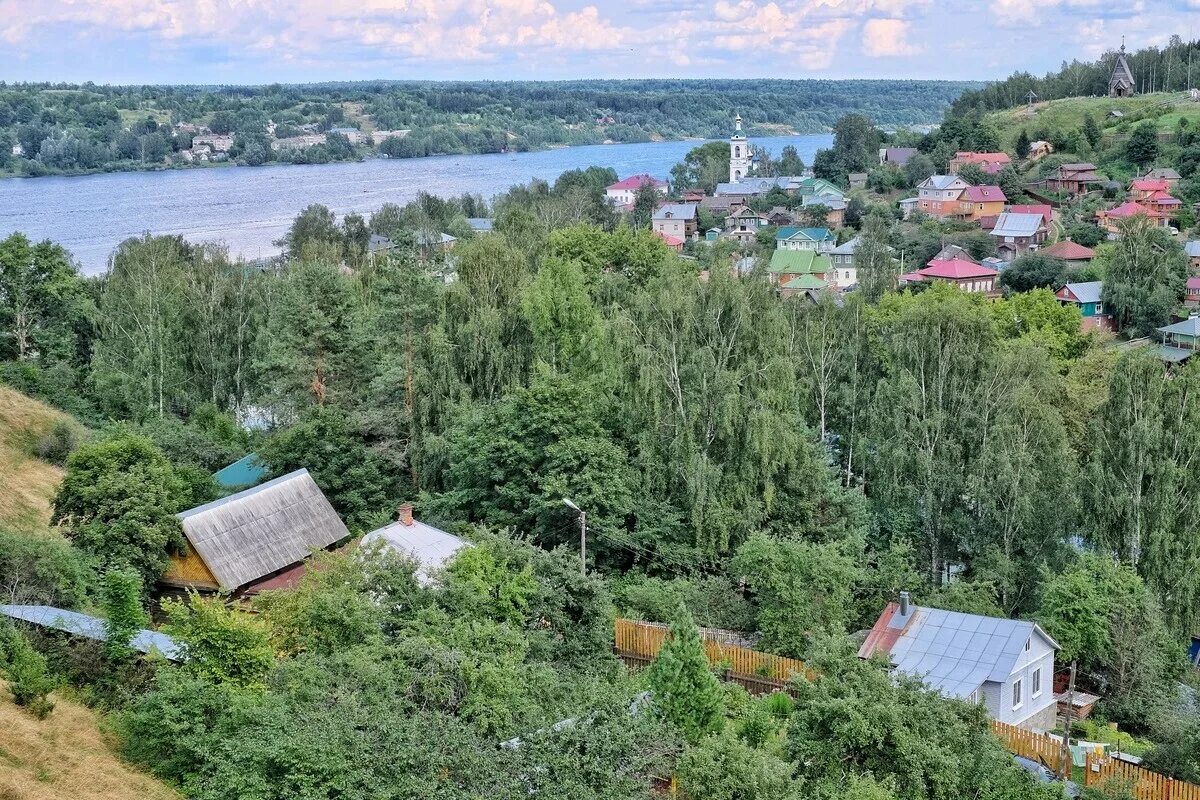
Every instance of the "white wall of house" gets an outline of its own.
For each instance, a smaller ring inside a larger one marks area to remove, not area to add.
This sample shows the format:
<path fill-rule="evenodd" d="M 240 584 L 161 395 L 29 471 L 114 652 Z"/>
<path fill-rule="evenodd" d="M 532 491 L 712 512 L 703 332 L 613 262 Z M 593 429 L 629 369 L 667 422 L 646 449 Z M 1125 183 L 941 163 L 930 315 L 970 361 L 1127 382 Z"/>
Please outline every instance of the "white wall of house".
<path fill-rule="evenodd" d="M 1053 691 L 1054 651 L 1050 644 L 1035 631 L 1028 642 L 1028 649 L 1022 651 L 1010 675 L 1000 688 L 997 707 L 992 710 L 993 716 L 1001 722 L 1017 725 L 1056 704 Z M 1020 703 L 1014 703 L 1019 684 Z"/>

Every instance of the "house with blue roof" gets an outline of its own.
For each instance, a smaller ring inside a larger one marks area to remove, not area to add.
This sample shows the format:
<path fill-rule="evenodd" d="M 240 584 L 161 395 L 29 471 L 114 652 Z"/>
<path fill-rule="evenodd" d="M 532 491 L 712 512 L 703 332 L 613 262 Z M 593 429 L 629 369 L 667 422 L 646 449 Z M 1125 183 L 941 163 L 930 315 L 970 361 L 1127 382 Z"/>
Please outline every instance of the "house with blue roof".
<path fill-rule="evenodd" d="M 827 228 L 810 228 L 791 226 L 778 228 L 776 235 L 777 249 L 786 250 L 811 250 L 823 253 L 831 252 L 837 244 L 837 236 Z"/>
<path fill-rule="evenodd" d="M 858 652 L 859 658 L 884 657 L 893 672 L 916 678 L 944 696 L 984 705 L 995 720 L 1041 733 L 1056 727 L 1058 700 L 1053 687 L 1057 643 L 1035 622 L 977 615 L 913 605 L 907 592 L 901 592 L 899 602 L 888 603 Z"/>

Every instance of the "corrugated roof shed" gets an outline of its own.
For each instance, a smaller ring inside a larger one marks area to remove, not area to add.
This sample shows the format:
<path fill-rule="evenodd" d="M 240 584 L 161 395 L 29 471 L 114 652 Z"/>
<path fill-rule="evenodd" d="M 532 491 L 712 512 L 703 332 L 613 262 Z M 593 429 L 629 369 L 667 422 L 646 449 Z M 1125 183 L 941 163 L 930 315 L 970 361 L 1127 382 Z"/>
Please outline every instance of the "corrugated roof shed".
<path fill-rule="evenodd" d="M 107 632 L 105 620 L 77 612 L 44 605 L 0 605 L 0 613 L 7 617 L 40 626 L 51 628 L 98 641 L 107 641 Z M 180 660 L 179 647 L 171 637 L 153 630 L 143 629 L 136 632 L 129 642 L 130 647 L 143 653 L 157 652 L 170 660 Z"/>
<path fill-rule="evenodd" d="M 327 548 L 348 535 L 347 529 L 306 469 L 301 469 L 255 487 L 181 513 L 177 515 L 189 544 L 200 557 L 224 590 L 231 591 L 304 560 L 314 551 Z"/>

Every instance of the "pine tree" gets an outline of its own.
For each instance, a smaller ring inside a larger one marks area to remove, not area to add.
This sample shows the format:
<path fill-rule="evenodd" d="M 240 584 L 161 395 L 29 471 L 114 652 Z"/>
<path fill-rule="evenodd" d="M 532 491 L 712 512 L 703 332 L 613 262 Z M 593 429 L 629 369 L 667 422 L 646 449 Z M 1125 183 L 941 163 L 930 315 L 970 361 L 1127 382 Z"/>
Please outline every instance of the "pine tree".
<path fill-rule="evenodd" d="M 1031 142 L 1028 134 L 1026 130 L 1022 129 L 1017 137 L 1015 145 L 1016 155 L 1017 159 L 1025 159 L 1029 157 L 1029 150 Z"/>
<path fill-rule="evenodd" d="M 669 636 L 648 671 L 648 681 L 658 708 L 666 719 L 681 730 L 689 741 L 695 742 L 708 733 L 719 731 L 723 726 L 723 702 L 721 685 L 710 669 L 699 631 L 690 612 L 681 604 L 670 626 Z"/>
<path fill-rule="evenodd" d="M 1098 124 L 1095 119 L 1090 113 L 1085 116 L 1082 130 L 1084 136 L 1092 147 L 1095 148 L 1102 138 L 1102 132 Z"/>

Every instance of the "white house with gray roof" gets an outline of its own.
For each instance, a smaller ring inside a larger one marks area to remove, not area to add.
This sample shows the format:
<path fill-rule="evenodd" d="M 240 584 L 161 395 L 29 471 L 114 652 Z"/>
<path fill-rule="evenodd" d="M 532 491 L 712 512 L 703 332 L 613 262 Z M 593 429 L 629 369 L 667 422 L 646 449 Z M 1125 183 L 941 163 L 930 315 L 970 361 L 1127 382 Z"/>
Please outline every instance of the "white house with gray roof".
<path fill-rule="evenodd" d="M 698 221 L 696 204 L 684 203 L 668 203 L 658 208 L 654 213 L 652 220 L 652 229 L 655 233 L 676 238 L 682 241 L 689 240 L 694 240 L 698 238 Z"/>
<path fill-rule="evenodd" d="M 415 575 L 422 586 L 435 583 L 439 574 L 461 549 L 472 546 L 466 540 L 414 519 L 412 504 L 406 503 L 400 506 L 397 520 L 362 537 L 359 546 L 386 545 L 404 557 L 415 561 L 417 566 Z"/>
<path fill-rule="evenodd" d="M 1034 622 L 960 613 L 910 604 L 907 593 L 902 593 L 900 603 L 889 603 L 859 650 L 859 658 L 885 655 L 893 671 L 915 677 L 944 696 L 985 705 L 994 720 L 1037 731 L 1051 730 L 1056 724 L 1057 702 L 1053 687 L 1056 642 Z"/>

